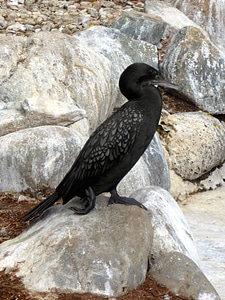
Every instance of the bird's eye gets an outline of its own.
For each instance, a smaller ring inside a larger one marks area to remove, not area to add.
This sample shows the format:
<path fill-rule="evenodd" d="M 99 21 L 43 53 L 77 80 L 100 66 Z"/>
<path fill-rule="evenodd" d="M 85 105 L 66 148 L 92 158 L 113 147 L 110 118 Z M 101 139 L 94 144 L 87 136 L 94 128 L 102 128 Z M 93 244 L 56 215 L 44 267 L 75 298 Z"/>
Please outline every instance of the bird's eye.
<path fill-rule="evenodd" d="M 160 80 L 161 78 L 161 76 L 160 75 L 156 75 L 155 78 L 156 80 Z"/>

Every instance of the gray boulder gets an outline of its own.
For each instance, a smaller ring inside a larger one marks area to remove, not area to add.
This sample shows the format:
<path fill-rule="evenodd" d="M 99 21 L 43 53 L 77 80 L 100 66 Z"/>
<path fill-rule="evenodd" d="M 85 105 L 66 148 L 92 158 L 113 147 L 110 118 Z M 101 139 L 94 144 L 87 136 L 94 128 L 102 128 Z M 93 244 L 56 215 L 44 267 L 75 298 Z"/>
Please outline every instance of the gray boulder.
<path fill-rule="evenodd" d="M 175 294 L 185 297 L 189 299 L 202 300 L 222 300 L 218 294 L 215 289 L 202 272 L 200 268 L 189 258 L 181 253 L 175 252 L 171 252 L 161 256 L 154 264 L 150 270 L 150 274 L 161 284 L 167 287 L 171 291 Z"/>
<path fill-rule="evenodd" d="M 200 300 L 210 296 L 212 300 L 220 300 L 215 290 L 197 266 L 198 258 L 190 231 L 180 209 L 169 193 L 159 187 L 151 187 L 135 192 L 131 196 L 142 202 L 148 208 L 148 212 L 137 207 L 120 205 L 116 204 L 107 207 L 108 198 L 101 196 L 97 197 L 96 208 L 86 215 L 82 216 L 75 215 L 69 208 L 79 204 L 79 200 L 72 200 L 64 206 L 57 205 L 47 210 L 19 236 L 0 245 L 0 271 L 6 269 L 9 273 L 16 270 L 16 275 L 21 278 L 26 288 L 34 292 L 47 292 L 51 294 L 54 290 L 62 292 L 76 292 L 83 293 L 87 292 L 112 297 L 116 297 L 136 287 L 144 281 L 147 269 L 147 261 L 150 257 L 151 266 L 150 273 L 160 283 L 167 286 L 174 293 Z"/>
<path fill-rule="evenodd" d="M 6 81 L 10 76 L 12 76 L 15 71 L 18 67 L 18 62 L 21 61 L 26 58 L 28 54 L 26 45 L 27 39 L 26 37 L 18 36 L 8 36 L 3 34 L 1 35 L 0 54 L 1 67 L 0 70 L 0 85 Z M 2 96 L 1 95 L 0 102 L 0 108 L 2 109 L 7 102 L 3 102 Z"/>
<path fill-rule="evenodd" d="M 131 38 L 136 38 L 134 39 L 145 41 L 154 45 L 158 45 L 161 39 L 166 35 L 168 24 L 161 19 L 160 17 L 134 11 L 129 12 L 124 12 L 120 18 L 115 22 L 114 27 L 118 29 L 123 33 L 127 35 Z"/>
<path fill-rule="evenodd" d="M 161 125 L 164 130 L 163 138 L 166 145 L 166 149 L 168 153 L 169 163 L 170 169 L 174 170 L 181 177 L 186 180 L 192 180 L 200 177 L 223 163 L 225 159 L 225 128 L 219 120 L 203 112 L 190 112 L 186 113 L 180 113 L 164 116 L 161 122 Z"/>
<path fill-rule="evenodd" d="M 118 190 L 119 194 L 126 196 L 128 196 L 132 193 L 138 189 L 144 188 L 145 187 L 149 185 L 149 170 L 143 158 L 144 157 L 141 157 L 131 170 L 125 175 L 118 185 Z"/>
<path fill-rule="evenodd" d="M 118 185 L 118 191 L 123 195 L 129 195 L 137 190 L 144 188 L 147 186 L 152 185 L 158 186 L 168 191 L 170 190 L 170 175 L 168 166 L 158 134 L 156 133 L 153 138 L 151 142 L 146 150 L 143 155 L 135 165 L 121 181 Z"/>
<path fill-rule="evenodd" d="M 145 12 L 151 17 L 157 18 L 164 22 L 164 23 L 168 24 L 168 32 L 170 33 L 174 33 L 178 30 L 185 27 L 190 26 L 199 27 L 197 24 L 190 19 L 183 13 L 179 10 L 173 6 L 169 4 L 164 1 L 146 0 L 145 3 Z"/>
<path fill-rule="evenodd" d="M 225 107 L 224 103 L 225 93 L 222 83 L 225 78 L 225 53 L 215 44 L 210 40 L 206 32 L 195 27 L 185 27 L 173 36 L 167 48 L 161 64 L 161 66 L 163 73 L 179 86 L 183 92 L 197 107 L 212 114 L 225 114 Z"/>
<path fill-rule="evenodd" d="M 75 105 L 66 103 L 62 101 L 52 100 L 48 98 L 40 97 L 32 97 L 25 100 L 21 102 L 21 106 L 20 110 L 14 109 L 6 109 L 0 110 L 0 137 L 7 134 L 22 129 L 29 128 L 38 126 L 51 125 L 68 126 L 77 122 L 85 117 L 85 110 L 79 108 Z"/>
<path fill-rule="evenodd" d="M 138 40 L 133 36 L 128 36 L 125 34 L 121 33 L 121 31 L 115 28 L 109 28 L 102 26 L 93 26 L 88 29 L 83 31 L 82 31 L 75 35 L 75 37 L 80 39 L 82 43 L 86 43 L 91 49 L 100 54 L 104 56 L 110 61 L 112 62 L 113 73 L 115 78 L 115 82 L 118 82 L 120 75 L 126 67 L 132 63 L 137 62 L 144 62 L 158 69 L 158 62 L 157 49 L 154 45 Z M 118 84 L 114 94 L 118 96 L 117 106 L 120 106 L 123 101 L 122 97 L 120 93 L 118 95 Z"/>
<path fill-rule="evenodd" d="M 170 194 L 166 191 L 159 187 L 147 187 L 131 194 L 131 198 L 132 197 L 144 204 L 150 213 L 150 216 L 153 229 L 153 243 L 151 248 L 150 257 L 152 263 L 164 254 L 172 251 L 176 251 L 182 253 L 186 255 L 198 264 L 199 264 L 199 258 L 192 235 L 189 227 L 180 208 L 176 202 Z"/>
<path fill-rule="evenodd" d="M 25 113 L 24 122 L 18 122 L 17 129 L 40 125 L 48 125 L 44 123 L 44 118 L 40 118 L 39 124 L 36 118 L 32 125 L 32 110 L 29 109 L 31 99 L 36 108 L 40 108 L 41 113 L 55 101 L 60 104 L 63 111 L 74 105 L 86 111 L 90 125 L 91 131 L 112 112 L 116 98 L 115 89 L 118 83 L 113 74 L 112 63 L 104 56 L 94 51 L 79 39 L 57 32 L 40 32 L 23 39 L 17 36 L 4 38 L 0 46 L 0 63 L 4 72 L 0 72 L 0 86 L 1 92 L 0 101 L 1 109 L 5 110 L 5 118 L 7 123 L 7 109 L 12 116 L 11 111 L 16 109 L 21 115 L 21 119 Z M 1 120 L 3 128 L 6 124 Z"/>
<path fill-rule="evenodd" d="M 194 3 L 190 4 L 185 2 L 185 5 L 181 4 L 181 1 L 157 1 L 147 0 L 145 3 L 145 10 L 152 20 L 158 18 L 158 23 L 167 24 L 167 30 L 162 34 L 161 39 L 169 39 L 168 44 L 163 50 L 160 67 L 164 75 L 172 81 L 180 86 L 182 91 L 190 101 L 194 103 L 199 108 L 212 114 L 225 114 L 225 108 L 224 101 L 225 93 L 223 87 L 220 83 L 224 81 L 225 75 L 224 69 L 225 61 L 225 53 L 223 48 L 219 45 L 215 43 L 214 39 L 210 39 L 208 33 L 195 23 L 179 10 L 171 5 L 171 3 L 177 6 L 182 6 L 184 11 L 186 10 L 183 8 L 190 9 L 190 14 L 197 17 L 192 8 L 194 6 L 199 8 L 199 4 Z"/>
<path fill-rule="evenodd" d="M 170 5 L 157 1 L 145 1 L 145 13 L 135 12 L 124 12 L 121 17 L 115 22 L 114 27 L 118 29 L 123 33 L 129 36 L 138 40 L 142 40 L 160 47 L 161 41 L 166 39 L 175 33 L 180 29 L 187 26 L 198 26 L 180 11 Z"/>
<path fill-rule="evenodd" d="M 25 129 L 0 137 L 0 158 L 1 162 L 0 167 L 0 174 L 2 174 L 0 184 L 0 191 L 20 191 L 28 189 L 37 190 L 47 187 L 56 187 L 69 169 L 77 156 L 83 144 L 83 140 L 81 135 L 69 128 L 58 126 L 42 126 L 34 128 Z"/>
<path fill-rule="evenodd" d="M 225 45 L 224 40 L 224 27 L 225 25 L 223 16 L 224 16 L 224 1 L 208 0 L 185 0 L 187 1 L 179 0 L 166 0 L 164 1 L 171 4 L 181 11 L 192 20 L 201 27 L 208 32 L 215 39 L 224 46 Z M 151 0 L 146 1 L 150 4 Z"/>
<path fill-rule="evenodd" d="M 164 153 L 158 133 L 156 132 L 149 146 L 146 150 L 143 155 L 143 158 L 146 164 L 148 169 L 149 179 L 149 184 L 153 186 L 158 186 L 168 191 L 170 191 L 170 174 L 166 158 L 164 154 Z"/>
<path fill-rule="evenodd" d="M 84 42 L 94 50 L 109 59 L 113 63 L 113 67 L 115 71 L 119 72 L 118 75 L 130 64 L 134 62 L 144 62 L 153 66 L 153 67 L 157 67 L 158 63 L 157 52 L 157 48 L 148 41 L 137 41 L 136 36 L 131 37 L 126 34 L 121 33 L 121 30 L 114 28 L 110 28 L 102 26 L 93 26 L 86 30 L 80 32 L 74 37 L 79 37 L 84 44 Z"/>
<path fill-rule="evenodd" d="M 115 205 L 107 206 L 108 197 L 98 197 L 96 208 L 88 214 L 83 216 L 75 215 L 69 208 L 77 202 L 69 202 L 66 206 L 58 205 L 45 212 L 41 218 L 32 224 L 19 236 L 0 245 L 0 270 L 7 269 L 7 273 L 16 268 L 16 275 L 20 276 L 26 288 L 33 291 L 46 292 L 54 291 L 67 292 L 90 293 L 116 297 L 130 290 L 135 288 L 145 280 L 148 256 L 152 242 L 152 227 L 146 211 L 134 206 Z"/>

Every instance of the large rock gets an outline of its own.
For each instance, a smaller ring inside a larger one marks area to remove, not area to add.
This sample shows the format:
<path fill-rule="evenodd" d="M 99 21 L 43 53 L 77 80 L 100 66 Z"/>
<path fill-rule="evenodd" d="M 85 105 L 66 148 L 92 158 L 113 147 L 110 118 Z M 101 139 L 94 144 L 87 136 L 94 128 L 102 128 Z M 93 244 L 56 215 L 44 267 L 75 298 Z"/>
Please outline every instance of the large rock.
<path fill-rule="evenodd" d="M 69 169 L 77 156 L 83 144 L 82 136 L 71 129 L 65 127 L 55 126 L 41 126 L 35 128 L 25 129 L 0 137 L 0 161 L 1 159 L 0 170 L 1 177 L 0 186 L 0 191 L 20 191 L 28 189 L 37 190 L 47 187 L 56 187 Z"/>
<path fill-rule="evenodd" d="M 218 294 L 215 289 L 205 276 L 200 269 L 195 263 L 182 253 L 175 252 L 171 252 L 161 256 L 155 263 L 150 270 L 150 274 L 161 284 L 167 287 L 171 291 L 175 294 L 185 297 L 189 299 L 202 300 L 222 300 Z"/>
<path fill-rule="evenodd" d="M 158 186 L 168 191 L 170 191 L 170 174 L 166 158 L 165 157 L 164 153 L 158 133 L 156 132 L 149 146 L 146 150 L 143 155 L 143 157 L 148 169 L 149 179 L 149 184 L 153 186 Z"/>
<path fill-rule="evenodd" d="M 123 33 L 127 35 L 131 38 L 136 38 L 134 39 L 145 41 L 154 45 L 158 45 L 161 39 L 166 35 L 168 24 L 161 19 L 160 17 L 134 11 L 129 12 L 124 12 L 120 18 L 115 22 L 114 27 L 118 29 Z"/>
<path fill-rule="evenodd" d="M 85 110 L 79 108 L 73 104 L 68 104 L 62 101 L 52 100 L 48 98 L 46 99 L 42 97 L 32 97 L 25 100 L 21 102 L 21 110 L 11 109 L 6 109 L 0 110 L 0 129 L 1 131 L 0 136 L 22 129 L 32 127 L 47 125 L 51 125 L 68 126 L 77 122 L 85 117 Z"/>
<path fill-rule="evenodd" d="M 180 86 L 181 89 L 192 102 L 199 108 L 212 114 L 225 114 L 225 91 L 221 82 L 224 82 L 225 78 L 225 73 L 224 69 L 225 63 L 225 52 L 221 51 L 221 49 L 211 41 L 205 32 L 195 27 L 185 27 L 173 36 L 167 48 L 161 64 L 162 72 L 175 83 Z"/>
<path fill-rule="evenodd" d="M 213 191 L 212 190 L 194 194 L 189 196 L 185 204 L 181 206 L 183 212 L 190 226 L 195 239 L 201 261 L 201 269 L 203 270 L 207 277 L 214 286 L 223 300 L 225 299 L 224 271 L 225 267 L 225 228 L 224 224 L 225 196 L 225 184 Z"/>
<path fill-rule="evenodd" d="M 224 39 L 224 28 L 225 24 L 223 15 L 224 17 L 225 8 L 224 1 L 210 0 L 171 0 L 165 0 L 164 2 L 170 3 L 176 7 L 197 24 L 208 32 L 209 32 L 211 36 L 224 46 L 225 46 Z M 150 6 L 151 0 L 147 0 Z"/>
<path fill-rule="evenodd" d="M 18 36 L 8 36 L 3 34 L 1 35 L 0 54 L 0 60 L 1 64 L 0 73 L 0 85 L 6 81 L 10 78 L 18 67 L 18 62 L 22 61 L 26 58 L 28 54 L 26 45 L 27 39 L 26 37 Z M 7 98 L 4 98 L 1 94 L 0 105 L 1 110 L 7 102 Z"/>
<path fill-rule="evenodd" d="M 224 67 L 225 63 L 225 54 L 224 49 L 216 44 L 214 39 L 210 39 L 209 34 L 184 14 L 168 2 L 175 4 L 174 1 L 157 1 L 147 0 L 145 3 L 145 10 L 152 20 L 158 18 L 158 22 L 162 24 L 167 24 L 167 29 L 164 33 L 161 38 L 168 40 L 162 54 L 160 68 L 165 76 L 180 86 L 182 91 L 186 94 L 186 97 L 202 110 L 207 111 L 212 114 L 225 114 L 225 107 L 224 102 L 225 94 L 222 83 L 225 77 Z M 193 14 L 193 6 L 197 7 L 195 1 L 190 4 L 183 1 L 176 1 L 176 5 L 190 10 L 190 15 L 194 15 L 198 18 L 197 14 Z M 204 5 L 204 10 L 207 10 Z"/>
<path fill-rule="evenodd" d="M 115 71 L 119 70 L 119 74 L 130 64 L 134 62 L 139 62 L 143 61 L 157 68 L 158 61 L 157 54 L 157 48 L 148 41 L 147 42 L 141 41 L 137 41 L 136 36 L 131 37 L 126 34 L 121 33 L 121 30 L 114 28 L 110 28 L 102 26 L 93 26 L 86 30 L 80 32 L 74 37 L 78 37 L 89 46 L 94 50 L 107 58 L 113 62 L 113 67 Z"/>
<path fill-rule="evenodd" d="M 189 112 L 187 113 L 180 113 L 164 116 L 161 124 L 164 131 L 164 144 L 166 145 L 166 149 L 169 155 L 169 164 L 171 169 L 184 179 L 189 180 L 197 179 L 214 168 L 221 165 L 225 159 L 225 129 L 222 123 L 214 117 L 202 112 Z"/>
<path fill-rule="evenodd" d="M 198 255 L 191 232 L 182 212 L 180 208 L 176 202 L 169 193 L 161 188 L 157 187 L 147 187 L 147 188 L 136 191 L 131 196 L 145 205 L 149 212 L 154 233 L 153 238 L 153 243 L 150 255 L 150 259 L 153 263 L 163 254 L 175 251 L 182 253 L 186 255 L 198 264 L 199 264 L 199 259 Z"/>
<path fill-rule="evenodd" d="M 5 37 L 1 40 L 0 51 L 0 63 L 4 72 L 0 72 L 1 108 L 5 110 L 10 110 L 15 109 L 22 114 L 21 119 L 25 112 L 24 122 L 19 122 L 17 129 L 40 125 L 46 125 L 44 118 L 41 118 L 38 125 L 36 118 L 33 125 L 31 117 L 26 125 L 27 119 L 31 114 L 30 110 L 25 108 L 29 107 L 30 101 L 43 112 L 50 105 L 51 101 L 55 101 L 60 104 L 64 111 L 70 106 L 74 105 L 86 111 L 90 125 L 91 131 L 112 112 L 116 98 L 115 87 L 116 89 L 118 79 L 113 74 L 112 63 L 104 56 L 94 51 L 79 39 L 57 32 L 40 32 L 34 34 L 27 38 L 13 37 Z M 4 122 L 2 127 L 5 127 Z M 7 120 L 7 113 L 5 117 Z"/>
<path fill-rule="evenodd" d="M 159 18 L 165 23 L 168 24 L 168 29 L 170 33 L 173 33 L 182 28 L 189 26 L 199 27 L 198 25 L 186 16 L 186 15 L 176 8 L 169 4 L 164 1 L 146 0 L 145 3 L 145 11 L 150 17 Z"/>
<path fill-rule="evenodd" d="M 178 201 L 184 201 L 186 200 L 188 195 L 198 192 L 200 190 L 197 182 L 195 181 L 183 180 L 182 177 L 177 174 L 174 170 L 170 169 L 170 173 L 171 185 L 170 192 L 173 197 Z"/>
<path fill-rule="evenodd" d="M 78 37 L 81 41 L 85 43 L 95 51 L 99 53 L 104 56 L 112 62 L 113 73 L 115 77 L 115 81 L 118 82 L 119 77 L 126 67 L 131 64 L 135 62 L 144 62 L 158 69 L 158 62 L 157 49 L 154 45 L 138 40 L 133 35 L 132 37 L 122 33 L 118 29 L 114 28 L 109 28 L 102 26 L 93 26 L 86 30 L 80 32 L 74 37 Z M 123 100 L 121 100 L 121 95 L 119 92 L 117 106 L 120 106 Z M 119 90 L 115 90 L 115 94 L 116 96 Z"/>
<path fill-rule="evenodd" d="M 149 170 L 143 158 L 144 157 L 141 157 L 134 166 L 123 178 L 118 185 L 118 193 L 124 196 L 128 196 L 132 193 L 138 189 L 144 188 L 145 187 L 149 185 Z"/>
<path fill-rule="evenodd" d="M 107 206 L 108 198 L 98 196 L 96 208 L 89 214 L 82 216 L 75 215 L 69 208 L 76 202 L 70 202 L 64 206 L 58 205 L 48 211 L 36 222 L 31 225 L 19 236 L 0 245 L 0 270 L 6 269 L 7 273 L 16 268 L 16 275 L 21 277 L 26 288 L 30 290 L 48 292 L 56 290 L 62 292 L 77 292 L 82 293 L 87 292 L 115 297 L 135 288 L 145 280 L 148 257 L 152 242 L 152 227 L 146 211 L 134 206 L 115 205 Z"/>
<path fill-rule="evenodd" d="M 170 174 L 166 159 L 163 150 L 158 134 L 156 133 L 153 138 L 151 142 L 146 150 L 143 155 L 135 165 L 121 181 L 118 185 L 118 191 L 123 195 L 129 195 L 139 189 L 145 188 L 146 186 L 153 185 L 158 186 L 168 191 L 170 190 Z"/>

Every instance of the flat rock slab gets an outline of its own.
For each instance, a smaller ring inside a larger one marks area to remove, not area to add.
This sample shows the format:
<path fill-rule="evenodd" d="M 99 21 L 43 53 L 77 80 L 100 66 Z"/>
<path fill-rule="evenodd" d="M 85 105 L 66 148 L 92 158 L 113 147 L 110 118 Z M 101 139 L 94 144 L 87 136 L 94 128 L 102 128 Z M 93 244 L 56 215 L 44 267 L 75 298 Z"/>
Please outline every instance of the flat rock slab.
<path fill-rule="evenodd" d="M 180 206 L 189 224 L 196 242 L 201 262 L 201 267 L 204 272 L 217 291 L 220 295 L 222 300 L 225 300 L 224 269 L 225 271 L 225 220 L 224 216 L 225 208 L 225 185 L 215 190 L 199 193 L 198 193 L 189 197 L 185 205 Z"/>

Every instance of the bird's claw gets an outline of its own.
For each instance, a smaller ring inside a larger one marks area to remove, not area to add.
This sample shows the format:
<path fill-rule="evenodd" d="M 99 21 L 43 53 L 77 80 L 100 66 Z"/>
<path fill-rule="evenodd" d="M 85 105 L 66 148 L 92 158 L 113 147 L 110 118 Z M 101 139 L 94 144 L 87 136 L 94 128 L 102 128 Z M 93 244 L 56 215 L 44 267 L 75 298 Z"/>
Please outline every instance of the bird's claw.
<path fill-rule="evenodd" d="M 147 211 L 147 208 L 141 203 L 133 198 L 123 197 L 122 197 L 117 193 L 118 192 L 114 190 L 111 192 L 111 196 L 108 202 L 108 205 L 115 204 L 113 203 L 128 205 L 134 205 L 139 207 Z"/>
<path fill-rule="evenodd" d="M 84 208 L 72 207 L 68 208 L 70 209 L 74 212 L 79 215 L 84 215 L 88 213 L 95 207 L 96 197 L 92 188 L 89 186 L 85 191 L 86 196 L 87 197 L 83 198 L 85 200 L 85 204 Z"/>

